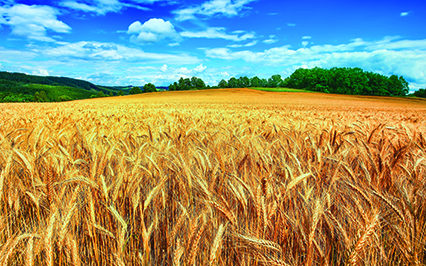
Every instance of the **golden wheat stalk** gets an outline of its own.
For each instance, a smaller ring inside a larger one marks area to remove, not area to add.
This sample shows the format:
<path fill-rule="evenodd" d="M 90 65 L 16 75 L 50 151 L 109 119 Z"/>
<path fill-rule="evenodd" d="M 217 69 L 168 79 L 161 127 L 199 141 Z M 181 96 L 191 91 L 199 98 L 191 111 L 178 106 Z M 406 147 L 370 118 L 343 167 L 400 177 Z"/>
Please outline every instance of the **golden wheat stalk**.
<path fill-rule="evenodd" d="M 195 237 L 191 246 L 189 250 L 188 263 L 188 265 L 192 265 L 195 261 L 196 256 L 199 248 L 199 242 L 204 231 L 206 226 L 204 219 L 203 218 L 202 224 Z"/>
<path fill-rule="evenodd" d="M 376 228 L 379 224 L 379 214 L 376 214 L 372 219 L 362 235 L 356 243 L 354 248 L 352 252 L 349 257 L 349 261 L 351 265 L 357 265 L 359 260 L 359 257 L 362 251 L 366 246 L 371 236 L 373 235 Z"/>
<path fill-rule="evenodd" d="M 227 225 L 228 224 L 221 224 L 218 230 L 212 245 L 211 251 L 210 252 L 209 265 L 213 265 L 214 261 L 215 262 L 217 255 L 218 252 L 220 252 L 220 250 L 222 243 L 223 235 L 226 229 Z"/>
<path fill-rule="evenodd" d="M 180 260 L 184 252 L 184 247 L 181 245 L 179 240 L 178 239 L 176 246 L 176 247 L 173 258 L 173 266 L 179 266 L 180 264 Z"/>

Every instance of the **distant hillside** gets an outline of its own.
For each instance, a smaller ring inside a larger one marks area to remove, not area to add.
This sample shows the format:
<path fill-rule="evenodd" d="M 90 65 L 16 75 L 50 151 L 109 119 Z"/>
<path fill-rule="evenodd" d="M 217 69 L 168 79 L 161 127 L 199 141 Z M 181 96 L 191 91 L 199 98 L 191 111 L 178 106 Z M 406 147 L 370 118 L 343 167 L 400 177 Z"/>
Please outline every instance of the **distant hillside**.
<path fill-rule="evenodd" d="M 84 89 L 87 90 L 98 90 L 102 89 L 98 86 L 86 81 L 70 78 L 65 77 L 43 76 L 28 75 L 23 73 L 0 72 L 0 80 L 4 80 L 15 81 L 22 83 L 29 84 L 39 84 L 59 86 L 64 86 Z"/>
<path fill-rule="evenodd" d="M 41 76 L 29 75 L 21 73 L 0 72 L 0 102 L 41 102 L 64 101 L 89 98 L 94 97 L 103 97 L 107 95 L 116 95 L 119 90 L 111 87 L 106 87 L 98 86 L 87 81 L 64 77 Z"/>

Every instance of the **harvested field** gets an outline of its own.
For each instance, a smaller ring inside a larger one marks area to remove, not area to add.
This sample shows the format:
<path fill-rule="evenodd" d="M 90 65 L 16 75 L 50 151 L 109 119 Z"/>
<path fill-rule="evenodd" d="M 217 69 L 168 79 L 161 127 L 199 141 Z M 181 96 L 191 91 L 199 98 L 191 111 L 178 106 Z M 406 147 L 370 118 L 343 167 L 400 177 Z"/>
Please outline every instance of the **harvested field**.
<path fill-rule="evenodd" d="M 157 93 L 49 104 L 0 104 L 0 213 L 0 265 L 426 265 L 426 123 L 426 101 L 420 99 L 350 96 L 309 93 L 280 93 L 241 89 Z"/>

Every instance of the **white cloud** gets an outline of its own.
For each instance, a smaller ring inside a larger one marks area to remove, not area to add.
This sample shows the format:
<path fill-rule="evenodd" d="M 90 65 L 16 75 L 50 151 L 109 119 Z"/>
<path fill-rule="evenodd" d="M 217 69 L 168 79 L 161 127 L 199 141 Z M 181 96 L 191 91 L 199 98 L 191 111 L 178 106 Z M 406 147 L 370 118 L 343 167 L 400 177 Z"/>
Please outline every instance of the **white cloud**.
<path fill-rule="evenodd" d="M 149 53 L 140 49 L 130 48 L 122 45 L 111 43 L 92 42 L 80 41 L 82 42 L 70 43 L 64 43 L 55 47 L 44 49 L 41 48 L 37 49 L 33 49 L 33 52 L 46 56 L 54 60 L 64 61 L 69 60 L 99 61 L 104 63 L 118 61 L 116 62 L 131 63 L 151 63 L 184 64 L 195 64 L 200 62 L 200 60 L 193 56 L 185 54 Z"/>
<path fill-rule="evenodd" d="M 287 26 L 291 27 L 295 27 L 297 25 L 294 23 L 287 23 Z"/>
<path fill-rule="evenodd" d="M 251 47 L 257 44 L 259 42 L 256 40 L 253 41 L 245 44 L 235 44 L 229 45 L 226 47 L 234 48 L 247 47 Z"/>
<path fill-rule="evenodd" d="M 71 9 L 87 12 L 91 12 L 100 14 L 104 14 L 108 12 L 114 11 L 116 12 L 122 8 L 119 6 L 97 6 L 89 5 L 84 3 L 73 1 L 64 1 L 60 4 L 62 4 L 62 6 L 67 7 Z"/>
<path fill-rule="evenodd" d="M 185 67 L 183 67 L 179 68 L 176 72 L 179 74 L 186 74 L 188 75 L 192 73 L 192 70 L 189 69 Z"/>
<path fill-rule="evenodd" d="M 313 38 L 310 36 L 303 36 L 302 38 L 303 40 L 307 40 Z"/>
<path fill-rule="evenodd" d="M 31 51 L 23 51 L 12 49 L 8 49 L 1 47 L 0 48 L 0 57 L 3 62 L 8 62 L 13 63 L 15 59 L 16 60 L 20 61 L 21 60 L 25 62 L 30 61 L 35 58 L 37 54 Z"/>
<path fill-rule="evenodd" d="M 179 40 L 179 35 L 175 30 L 173 25 L 169 21 L 165 21 L 162 19 L 153 18 L 142 24 L 138 21 L 132 23 L 129 27 L 127 33 L 132 35 L 131 40 L 140 43 L 155 43 L 163 40 L 164 39 L 169 38 L 175 40 Z"/>
<path fill-rule="evenodd" d="M 220 27 L 210 27 L 203 31 L 195 32 L 185 31 L 180 33 L 181 36 L 189 38 L 199 38 L 218 39 L 222 39 L 234 41 L 244 41 L 248 39 L 252 39 L 255 38 L 255 34 L 253 33 L 242 31 L 234 31 L 234 34 L 227 34 L 226 32 L 226 28 Z"/>
<path fill-rule="evenodd" d="M 275 39 L 266 39 L 268 40 L 264 40 L 263 43 L 268 44 L 272 44 L 277 42 L 279 40 Z"/>
<path fill-rule="evenodd" d="M 65 7 L 75 10 L 85 12 L 94 13 L 98 15 L 105 15 L 106 13 L 113 12 L 113 13 L 120 12 L 124 8 L 134 8 L 147 11 L 147 10 L 151 10 L 150 8 L 142 5 L 151 5 L 156 2 L 162 2 L 165 4 L 172 4 L 176 2 L 173 0 L 112 0 L 97 0 L 93 1 L 87 0 L 77 0 L 79 1 L 71 0 L 63 0 L 60 4 Z"/>
<path fill-rule="evenodd" d="M 413 50 L 418 49 L 422 50 L 426 49 L 426 39 L 422 40 L 405 40 L 391 41 L 381 42 L 373 43 L 375 42 L 366 43 L 367 49 L 366 47 L 367 50 L 388 49 L 396 49 L 394 50 L 408 49 Z"/>
<path fill-rule="evenodd" d="M 360 67 L 364 70 L 378 72 L 385 75 L 402 75 L 411 83 L 410 88 L 415 89 L 419 87 L 424 87 L 426 83 L 426 40 L 399 40 L 394 37 L 387 37 L 383 39 L 373 42 L 368 42 L 361 39 L 354 39 L 349 43 L 337 45 L 317 45 L 306 48 L 292 49 L 289 46 L 277 47 L 258 52 L 248 50 L 232 52 L 229 48 L 217 48 L 206 50 L 205 51 L 207 57 L 228 60 L 241 60 L 258 65 L 279 66 L 288 70 L 290 75 L 296 69 L 303 66 L 310 68 L 315 67 L 322 67 L 326 68 L 335 67 Z M 379 49 L 380 46 L 384 48 Z"/>
<path fill-rule="evenodd" d="M 271 35 L 270 34 L 269 39 L 264 40 L 263 43 L 268 44 L 272 44 L 277 42 L 278 40 L 275 35 Z"/>
<path fill-rule="evenodd" d="M 210 0 L 200 5 L 196 5 L 179 9 L 172 12 L 176 15 L 176 20 L 182 21 L 192 19 L 196 19 L 196 16 L 199 15 L 206 17 L 211 17 L 217 15 L 228 17 L 231 17 L 241 15 L 242 11 L 246 9 L 251 9 L 245 5 L 258 0 Z"/>
<path fill-rule="evenodd" d="M 49 71 L 45 69 L 38 69 L 38 70 L 33 72 L 32 74 L 34 75 L 45 76 L 49 76 Z"/>
<path fill-rule="evenodd" d="M 163 72 L 166 72 L 168 68 L 167 64 L 165 64 L 159 69 Z"/>
<path fill-rule="evenodd" d="M 47 31 L 52 31 L 58 33 L 71 33 L 71 27 L 57 19 L 58 11 L 51 7 L 45 6 L 17 4 L 12 6 L 6 7 L 4 6 L 0 7 L 0 24 L 4 24 L 11 27 L 13 35 L 24 37 L 34 40 L 51 42 L 56 41 L 52 38 L 47 36 Z"/>
<path fill-rule="evenodd" d="M 207 67 L 205 66 L 202 65 L 204 64 L 202 64 L 198 65 L 195 69 L 194 67 L 194 71 L 200 73 L 204 71 L 204 69 L 205 71 Z"/>
<path fill-rule="evenodd" d="M 306 47 L 309 43 L 308 41 L 302 41 L 302 46 Z"/>
<path fill-rule="evenodd" d="M 400 15 L 402 17 L 408 16 L 410 12 L 401 12 Z"/>
<path fill-rule="evenodd" d="M 83 41 L 72 43 L 56 43 L 49 45 L 33 45 L 25 51 L 0 47 L 0 58 L 3 65 L 2 69 L 9 71 L 43 75 L 47 73 L 57 75 L 85 79 L 101 85 L 143 85 L 150 82 L 156 85 L 167 85 L 174 81 L 178 80 L 180 76 L 185 75 L 191 76 L 196 75 L 203 75 L 207 68 L 199 58 L 185 53 L 154 53 L 146 52 L 141 49 L 133 48 L 113 43 Z M 101 75 L 92 75 L 98 73 Z"/>

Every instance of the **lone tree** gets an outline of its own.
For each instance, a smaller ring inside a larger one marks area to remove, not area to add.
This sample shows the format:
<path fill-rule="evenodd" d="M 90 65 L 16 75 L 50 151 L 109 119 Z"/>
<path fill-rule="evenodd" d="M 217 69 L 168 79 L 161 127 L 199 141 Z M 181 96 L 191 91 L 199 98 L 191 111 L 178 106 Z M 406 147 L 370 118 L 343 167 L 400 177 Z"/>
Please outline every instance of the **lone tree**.
<path fill-rule="evenodd" d="M 144 92 L 155 92 L 157 91 L 155 85 L 151 83 L 146 83 L 148 84 L 145 84 L 143 88 Z"/>
<path fill-rule="evenodd" d="M 133 87 L 129 92 L 129 94 L 138 94 L 142 93 L 142 90 L 138 87 Z"/>

